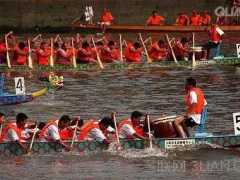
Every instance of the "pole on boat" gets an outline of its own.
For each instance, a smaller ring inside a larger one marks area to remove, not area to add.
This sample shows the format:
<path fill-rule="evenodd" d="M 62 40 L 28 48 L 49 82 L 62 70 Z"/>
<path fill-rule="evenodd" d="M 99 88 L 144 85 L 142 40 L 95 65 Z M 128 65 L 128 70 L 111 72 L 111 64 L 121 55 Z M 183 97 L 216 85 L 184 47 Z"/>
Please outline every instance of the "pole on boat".
<path fill-rule="evenodd" d="M 74 45 L 74 38 L 72 38 L 72 51 L 73 55 L 72 53 L 72 59 L 73 67 L 76 68 L 77 67 L 76 58 L 76 53 Z"/>
<path fill-rule="evenodd" d="M 193 44 L 192 50 L 193 48 L 192 54 L 193 52 L 192 57 L 192 68 L 195 68 L 196 64 L 196 60 L 195 51 L 195 33 L 192 33 L 192 44 L 193 42 L 192 46 Z"/>
<path fill-rule="evenodd" d="M 153 145 L 152 141 L 151 130 L 150 123 L 150 119 L 149 114 L 146 115 L 148 127 L 148 134 L 150 145 L 149 143 L 149 148 L 152 149 L 153 147 L 152 143 Z"/>
<path fill-rule="evenodd" d="M 141 33 L 139 33 L 139 37 L 141 42 L 144 49 L 144 51 L 146 55 L 147 59 L 147 63 L 152 63 L 152 59 L 150 58 L 148 53 L 147 50 L 147 49 L 143 40 L 142 37 Z"/>
<path fill-rule="evenodd" d="M 73 136 L 71 142 L 70 148 L 72 149 L 74 144 L 74 142 L 76 138 L 77 130 L 79 122 L 77 119 L 75 130 L 74 128 L 74 131 Z"/>
<path fill-rule="evenodd" d="M 8 68 L 11 68 L 11 64 L 9 52 L 8 40 L 7 40 L 9 33 L 6 35 L 5 36 L 5 40 L 6 50 L 6 54 L 7 64 Z"/>
<path fill-rule="evenodd" d="M 37 129 L 38 124 L 36 122 L 36 126 L 35 126 L 33 135 L 31 141 L 29 148 L 29 153 L 32 149 L 33 145 L 37 132 L 38 132 Z"/>
<path fill-rule="evenodd" d="M 123 51 L 122 40 L 122 36 L 123 35 L 119 34 L 120 48 L 120 61 L 123 62 Z"/>
<path fill-rule="evenodd" d="M 50 44 L 51 48 L 50 46 L 51 50 L 50 59 L 50 66 L 53 67 L 54 67 L 54 51 L 53 47 L 54 49 L 53 44 L 53 38 L 50 39 Z"/>
<path fill-rule="evenodd" d="M 112 116 L 114 123 L 116 136 L 118 145 L 120 145 L 119 133 L 118 130 L 116 118 L 116 114 L 115 111 L 112 115 Z"/>
<path fill-rule="evenodd" d="M 32 54 L 31 46 L 30 42 L 31 44 L 30 39 L 28 39 L 28 65 L 30 69 L 33 69 L 33 65 Z"/>
<path fill-rule="evenodd" d="M 178 64 L 178 60 L 177 59 L 174 51 L 169 38 L 168 34 L 164 35 L 166 36 L 167 42 L 171 51 L 171 53 L 173 57 L 175 63 Z"/>
<path fill-rule="evenodd" d="M 96 47 L 95 42 L 93 38 L 94 37 L 91 38 L 95 51 L 96 51 L 97 59 L 98 64 L 101 69 L 104 69 L 104 67 L 99 55 L 98 51 Z"/>

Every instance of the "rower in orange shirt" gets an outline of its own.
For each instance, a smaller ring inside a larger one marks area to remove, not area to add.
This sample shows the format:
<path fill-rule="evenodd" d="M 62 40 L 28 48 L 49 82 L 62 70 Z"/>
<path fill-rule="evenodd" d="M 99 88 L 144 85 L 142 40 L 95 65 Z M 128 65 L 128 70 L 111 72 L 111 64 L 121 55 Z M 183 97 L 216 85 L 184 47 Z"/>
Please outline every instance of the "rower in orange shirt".
<path fill-rule="evenodd" d="M 186 14 L 182 12 L 183 13 L 179 13 L 177 18 L 176 21 L 175 25 L 181 26 L 185 26 L 189 25 L 190 20 L 187 14 Z"/>
<path fill-rule="evenodd" d="M 28 52 L 28 48 L 27 48 L 25 43 L 23 42 L 19 42 L 17 46 L 14 49 L 14 62 L 16 62 L 18 66 L 19 65 L 26 65 L 27 61 Z"/>
<path fill-rule="evenodd" d="M 36 52 L 37 60 L 38 64 L 41 65 L 47 66 L 49 64 L 48 60 L 49 62 L 49 58 L 51 53 L 48 47 L 48 44 L 46 42 L 42 42 L 40 46 L 40 48 L 36 49 L 35 54 Z"/>
<path fill-rule="evenodd" d="M 140 43 L 136 42 L 133 44 L 129 42 L 127 45 L 126 49 L 125 50 L 125 57 L 127 62 L 134 63 L 141 63 L 142 49 Z"/>
<path fill-rule="evenodd" d="M 177 60 L 188 60 L 189 54 L 188 39 L 184 37 L 185 38 L 183 38 L 180 40 L 176 40 L 174 44 L 173 49 L 175 53 Z"/>
<path fill-rule="evenodd" d="M 190 18 L 190 25 L 194 26 L 198 26 L 202 23 L 200 21 L 201 19 L 199 14 L 197 14 L 197 13 L 194 9 L 192 12 L 192 16 Z"/>
<path fill-rule="evenodd" d="M 153 11 L 152 14 L 148 19 L 146 23 L 147 25 L 151 26 L 164 25 L 165 19 L 164 17 L 159 15 L 157 11 Z"/>
<path fill-rule="evenodd" d="M 112 24 L 114 19 L 114 17 L 112 15 L 111 11 L 109 9 L 105 8 L 101 17 L 100 21 L 101 25 L 105 25 L 108 26 Z"/>
<path fill-rule="evenodd" d="M 107 46 L 104 46 L 102 49 L 101 54 L 101 58 L 103 62 L 107 63 L 111 63 L 119 60 L 120 58 L 120 53 L 119 49 L 116 48 L 116 45 L 114 41 L 109 41 Z"/>
<path fill-rule="evenodd" d="M 149 53 L 150 58 L 154 60 L 155 61 L 157 61 L 166 60 L 168 55 L 168 50 L 165 45 L 164 42 L 165 41 L 160 40 L 159 41 L 152 44 L 148 53 Z"/>
<path fill-rule="evenodd" d="M 211 23 L 211 17 L 208 12 L 209 11 L 204 11 L 202 17 L 201 15 L 201 19 L 200 22 L 201 20 L 201 25 L 206 26 L 210 25 Z"/>

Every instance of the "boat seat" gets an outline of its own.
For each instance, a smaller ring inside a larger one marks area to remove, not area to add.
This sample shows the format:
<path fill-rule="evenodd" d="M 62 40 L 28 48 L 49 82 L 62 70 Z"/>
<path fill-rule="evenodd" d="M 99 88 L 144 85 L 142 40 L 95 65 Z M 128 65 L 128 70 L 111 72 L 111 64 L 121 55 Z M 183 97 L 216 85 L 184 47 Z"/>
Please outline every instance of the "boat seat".
<path fill-rule="evenodd" d="M 206 133 L 205 130 L 205 123 L 208 117 L 208 110 L 206 106 L 203 110 L 202 115 L 201 113 L 201 118 L 200 123 L 198 127 L 196 129 L 195 137 L 201 137 L 212 136 L 212 133 Z"/>

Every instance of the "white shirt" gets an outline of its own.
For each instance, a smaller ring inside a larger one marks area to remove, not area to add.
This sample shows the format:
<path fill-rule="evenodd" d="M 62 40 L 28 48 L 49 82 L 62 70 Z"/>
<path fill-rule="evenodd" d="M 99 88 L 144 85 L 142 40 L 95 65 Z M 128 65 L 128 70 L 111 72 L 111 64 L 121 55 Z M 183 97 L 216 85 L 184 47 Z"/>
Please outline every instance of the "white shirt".
<path fill-rule="evenodd" d="M 16 132 L 14 131 L 16 130 L 10 129 L 9 129 L 7 133 L 7 136 L 4 140 L 4 142 L 12 142 L 20 140 L 19 139 L 19 138 Z"/>
<path fill-rule="evenodd" d="M 190 98 L 189 96 L 190 100 L 191 105 L 192 104 L 196 104 L 197 102 L 197 95 L 195 91 L 190 91 Z M 201 114 L 190 114 L 189 117 L 193 119 L 197 124 L 200 124 L 201 118 Z M 208 105 L 207 104 L 206 100 L 204 100 L 204 106 Z"/>
<path fill-rule="evenodd" d="M 88 140 L 94 140 L 99 142 L 103 142 L 106 138 L 106 137 L 101 130 L 97 128 L 93 128 L 89 133 L 87 139 Z"/>
<path fill-rule="evenodd" d="M 44 142 L 48 141 L 48 139 L 50 139 L 54 141 L 60 140 L 60 136 L 58 127 L 55 125 L 53 124 L 48 127 L 47 128 L 45 132 L 44 137 L 48 137 L 41 140 L 41 141 L 45 141 Z M 58 120 L 57 123 L 58 125 Z"/>
<path fill-rule="evenodd" d="M 133 134 L 137 133 L 136 132 L 132 126 L 128 124 L 124 124 L 121 129 L 119 133 L 119 137 L 122 138 L 126 138 L 130 136 L 130 137 L 134 135 Z"/>

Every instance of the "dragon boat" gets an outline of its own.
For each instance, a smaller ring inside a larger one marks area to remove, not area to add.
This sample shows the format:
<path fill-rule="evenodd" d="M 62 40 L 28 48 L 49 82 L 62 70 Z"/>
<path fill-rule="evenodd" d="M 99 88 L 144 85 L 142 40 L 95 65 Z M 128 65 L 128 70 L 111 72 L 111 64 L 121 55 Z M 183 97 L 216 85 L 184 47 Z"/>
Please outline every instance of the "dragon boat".
<path fill-rule="evenodd" d="M 35 92 L 27 94 L 16 94 L 10 93 L 4 90 L 4 77 L 2 74 L 0 77 L 0 105 L 12 105 L 17 104 L 24 103 L 32 101 L 36 98 L 44 95 L 50 91 L 48 90 L 54 89 L 63 85 L 62 84 L 63 79 L 61 79 L 61 83 L 57 82 L 60 80 L 56 80 L 56 77 L 49 77 L 49 83 L 48 81 L 46 87 L 43 88 Z"/>

